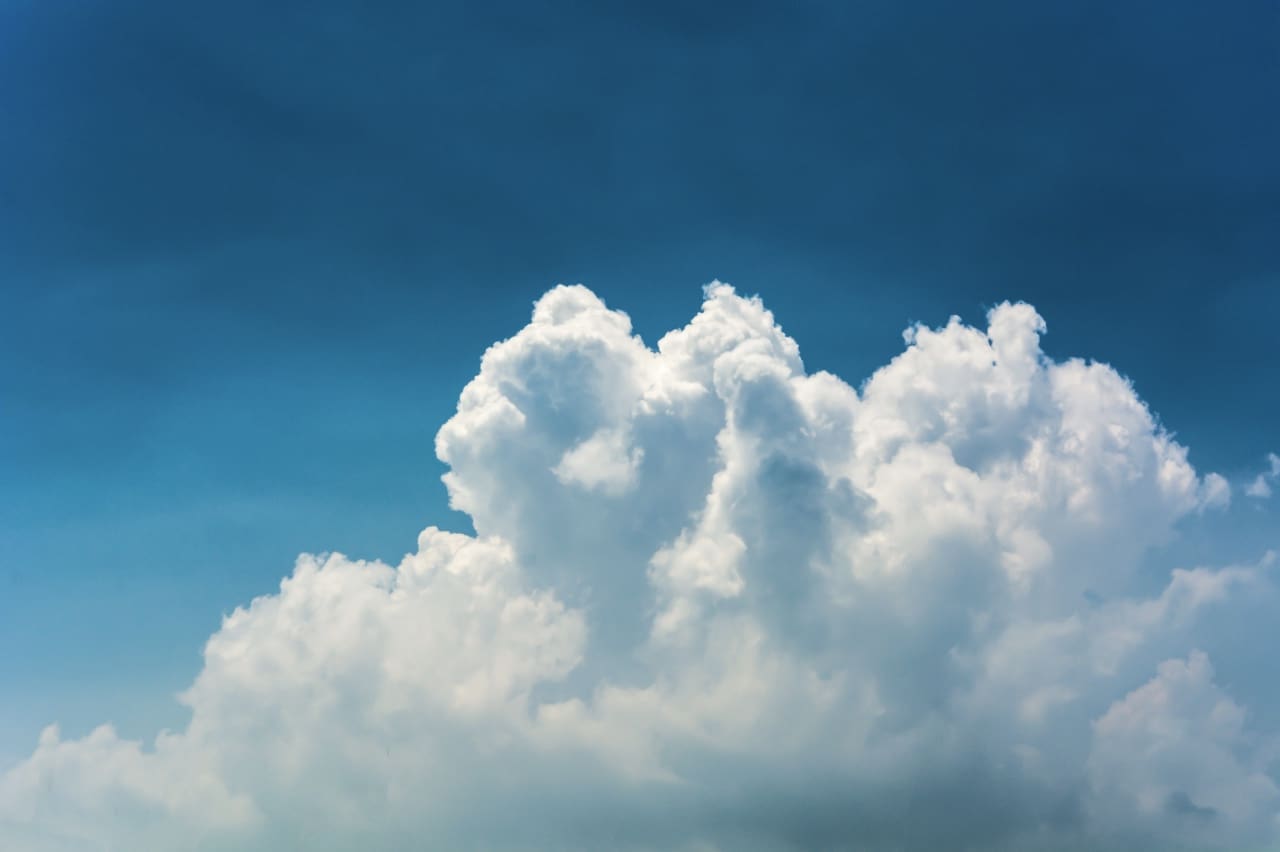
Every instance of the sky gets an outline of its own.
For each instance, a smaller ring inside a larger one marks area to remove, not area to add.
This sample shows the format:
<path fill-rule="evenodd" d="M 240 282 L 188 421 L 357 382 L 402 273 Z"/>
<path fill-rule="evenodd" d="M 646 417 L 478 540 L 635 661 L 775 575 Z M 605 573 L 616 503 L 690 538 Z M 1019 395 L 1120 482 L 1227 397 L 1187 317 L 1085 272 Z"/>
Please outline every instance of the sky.
<path fill-rule="evenodd" d="M 934 828 L 991 848 L 1043 825 L 1125 839 L 1158 831 L 1133 813 L 1202 820 L 1200 843 L 1265 836 L 1276 766 L 1257 765 L 1267 734 L 1185 726 L 1187 743 L 1239 807 L 1184 786 L 1125 803 L 1149 777 L 1136 718 L 1180 709 L 1239 708 L 1261 732 L 1280 733 L 1280 700 L 1265 652 L 1271 600 L 1265 553 L 1277 547 L 1280 358 L 1274 332 L 1280 292 L 1280 15 L 1273 3 L 718 3 L 296 4 L 2 1 L 0 25 L 0 773 L 0 837 L 51 837 L 27 786 L 55 721 L 70 765 L 141 740 L 139 814 L 103 848 L 175 848 L 165 825 L 191 819 L 186 801 L 152 801 L 167 784 L 227 800 L 207 843 L 289 843 L 301 805 L 277 800 L 279 778 L 237 775 L 231 753 L 253 741 L 226 707 L 295 708 L 306 690 L 276 694 L 217 655 L 239 642 L 269 650 L 289 624 L 270 612 L 328 575 L 321 571 L 279 591 L 300 553 L 342 553 L 412 577 L 407 565 L 503 565 L 502 593 L 542 614 L 529 625 L 452 621 L 458 590 L 401 581 L 423 615 L 474 639 L 459 660 L 534 659 L 464 710 L 504 718 L 514 764 L 564 782 L 555 803 L 494 787 L 490 752 L 444 751 L 494 806 L 532 815 L 532 848 L 599 848 L 601 827 L 556 811 L 567 800 L 636 826 L 673 812 L 670 830 L 628 841 L 640 848 L 743 848 L 742 814 L 755 814 L 762 849 L 865 842 L 835 812 L 908 792 L 943 813 Z M 826 627 L 797 564 L 830 579 L 835 554 L 881 568 L 857 579 L 903 621 L 878 628 L 906 655 L 833 663 L 832 651 L 868 637 Z M 1099 636 L 1150 617 L 1151 652 L 1038 685 L 999 649 L 1087 622 Z M 716 712 L 687 693 L 717 672 L 717 645 L 750 634 L 764 650 L 743 678 L 758 687 L 760 718 L 723 718 L 681 766 L 664 757 Z M 955 614 L 931 593 L 903 604 L 898 574 L 937 592 L 966 577 L 955 598 L 1000 611 L 1007 632 L 957 640 Z M 834 747 L 834 718 L 878 699 L 908 743 Z M 453 646 L 388 629 L 381 652 L 343 644 L 357 695 L 375 656 L 409 665 Z M 1040 734 L 979 749 L 1013 683 L 1038 699 Z M 863 766 L 928 766 L 915 750 L 943 754 L 933 787 L 906 773 L 876 785 L 832 759 L 806 787 L 796 769 L 828 751 Z M 768 698 L 786 694 L 811 711 L 796 742 L 763 755 L 743 744 L 774 730 Z M 526 413 L 524 428 L 493 443 L 462 394 L 469 385 Z M 340 718 L 360 750 L 378 751 L 390 735 L 361 709 L 297 725 L 320 743 Z M 991 754 L 1055 765 L 1006 826 L 994 806 L 1028 785 Z M 968 493 L 976 530 L 946 575 L 956 507 L 925 511 L 942 494 Z M 433 822 L 466 837 L 486 814 L 443 793 Z M 1118 765 L 1076 769 L 1046 746 L 1053 728 Z M 73 838 L 103 781 L 86 782 L 54 821 Z M 933 671 L 938 641 L 972 654 L 984 676 Z M 1063 439 L 1082 419 L 1127 435 L 1119 448 Z M 737 792 L 678 797 L 662 778 L 712 790 L 723 771 L 748 779 Z M 932 706 L 973 753 L 949 748 L 913 714 Z M 1236 582 L 1266 587 L 1194 618 L 1175 601 L 1229 598 Z M 307 636 L 347 636 L 339 610 L 295 627 Z M 382 767 L 369 782 L 436 790 L 404 767 Z M 741 345 L 763 361 L 715 370 L 702 361 Z M 981 345 L 1026 369 L 1009 376 L 979 371 Z M 463 560 L 456 540 L 414 538 L 428 525 L 479 538 Z M 757 368 L 791 390 L 739 398 Z M 949 782 L 971 770 L 990 780 L 965 800 Z M 956 463 L 981 479 L 929 490 Z M 330 671 L 308 656 L 290 669 L 323 682 Z M 221 793 L 187 782 L 195 766 L 209 767 Z M 417 829 L 388 816 L 386 849 Z M 223 619 L 265 594 L 264 610 L 240 623 Z M 392 679 L 395 700 L 414 707 L 423 692 Z M 451 721 L 405 740 L 431 750 Z M 1061 478 L 1015 479 L 1036 458 Z M 705 411 L 680 395 L 694 386 L 720 403 Z M 339 760 L 318 746 L 306 754 L 338 774 Z M 1015 483 L 1035 512 L 1007 509 Z M 384 627 L 394 621 L 369 601 L 364 617 Z M 484 363 L 486 349 L 506 339 L 522 342 Z M 613 378 L 563 384 L 545 372 Z M 168 753 L 154 741 L 161 728 L 179 732 Z M 922 454 L 912 478 L 899 443 Z M 1077 375 L 1072 357 L 1111 366 Z M 853 393 L 809 379 L 826 370 Z"/>

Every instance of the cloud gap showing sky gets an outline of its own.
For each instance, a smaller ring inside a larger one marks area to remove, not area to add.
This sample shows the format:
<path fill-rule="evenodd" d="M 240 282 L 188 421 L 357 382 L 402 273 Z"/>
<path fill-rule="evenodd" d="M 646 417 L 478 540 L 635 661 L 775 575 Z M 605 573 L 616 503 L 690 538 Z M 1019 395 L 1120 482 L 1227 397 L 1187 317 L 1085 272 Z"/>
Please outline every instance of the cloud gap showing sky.
<path fill-rule="evenodd" d="M 135 743 L 105 725 L 78 739 L 47 727 L 29 757 L 0 774 L 0 847 L 32 850 L 518 849 L 753 850 L 1266 849 L 1280 842 L 1277 734 L 1218 678 L 1198 624 L 1224 616 L 1254 625 L 1261 643 L 1275 602 L 1271 551 L 1243 564 L 1167 565 L 1153 587 L 1143 560 L 1176 542 L 1180 525 L 1231 509 L 1233 486 L 1218 473 L 1197 470 L 1123 375 L 1104 363 L 1047 358 L 1040 346 L 1047 322 L 1028 303 L 991 307 L 985 329 L 960 322 L 905 330 L 903 351 L 857 387 L 827 372 L 806 373 L 800 350 L 761 301 L 714 282 L 695 318 L 648 347 L 623 314 L 582 286 L 557 286 L 539 299 L 525 328 L 490 347 L 435 441 L 452 507 L 470 516 L 475 536 L 428 527 L 397 566 L 335 553 L 302 555 L 279 589 L 231 612 L 205 646 L 203 667 L 179 699 L 192 713 L 187 727 Z M 1263 500 L 1277 474 L 1275 455 L 1243 492 Z"/>

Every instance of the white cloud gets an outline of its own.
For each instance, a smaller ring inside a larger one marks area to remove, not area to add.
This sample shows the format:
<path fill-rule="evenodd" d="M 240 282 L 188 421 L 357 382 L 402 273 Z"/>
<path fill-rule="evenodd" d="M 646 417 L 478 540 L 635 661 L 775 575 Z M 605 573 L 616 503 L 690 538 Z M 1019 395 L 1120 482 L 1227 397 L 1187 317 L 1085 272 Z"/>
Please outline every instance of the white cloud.
<path fill-rule="evenodd" d="M 588 490 L 597 490 L 612 496 L 624 493 L 634 484 L 636 471 L 643 458 L 643 451 L 638 448 L 629 448 L 626 433 L 606 429 L 598 432 L 566 452 L 553 471 L 562 484 L 576 484 Z"/>
<path fill-rule="evenodd" d="M 1280 456 L 1274 453 L 1269 453 L 1267 457 L 1268 465 L 1268 470 L 1258 474 L 1256 478 L 1245 488 L 1246 496 L 1259 499 L 1266 499 L 1272 496 L 1271 483 L 1280 479 Z"/>
<path fill-rule="evenodd" d="M 1093 808 L 1114 813 L 1134 837 L 1167 849 L 1171 843 L 1193 842 L 1204 848 L 1219 844 L 1223 825 L 1234 828 L 1231 845 L 1236 848 L 1258 848 L 1275 842 L 1277 814 L 1280 810 L 1280 789 L 1265 770 L 1272 749 L 1248 733 L 1245 711 L 1212 682 L 1212 668 L 1204 654 L 1194 650 L 1186 660 L 1174 659 L 1160 663 L 1156 677 L 1112 705 L 1094 724 L 1095 736 L 1088 766 L 1093 788 Z"/>
<path fill-rule="evenodd" d="M 1265 475 L 1259 474 L 1245 489 L 1246 496 L 1261 499 L 1265 499 L 1272 496 L 1272 491 Z"/>
<path fill-rule="evenodd" d="M 279 590 L 232 614 L 207 644 L 204 668 L 184 696 L 192 723 L 143 747 L 104 729 L 77 741 L 47 731 L 31 758 L 0 776 L 0 846 L 150 850 L 417 848 L 555 849 L 1122 848 L 1136 837 L 1195 837 L 1200 849 L 1275 842 L 1277 805 L 1268 749 L 1189 644 L 1189 630 L 1205 607 L 1231 607 L 1241 588 L 1269 582 L 1263 565 L 1169 571 L 1154 591 L 1148 555 L 1173 540 L 1179 520 L 1228 505 L 1229 489 L 1217 474 L 1199 475 L 1121 375 L 1104 364 L 1046 359 L 1038 345 L 1045 323 L 1028 304 L 996 306 L 983 330 L 959 323 L 908 330 L 906 350 L 856 390 L 831 374 L 806 374 L 798 349 L 760 303 L 716 283 L 695 319 L 648 349 L 619 314 L 583 287 L 558 287 L 539 300 L 530 325 L 490 349 L 436 442 L 453 504 L 473 517 L 476 538 L 428 529 L 399 566 L 305 555 Z"/>

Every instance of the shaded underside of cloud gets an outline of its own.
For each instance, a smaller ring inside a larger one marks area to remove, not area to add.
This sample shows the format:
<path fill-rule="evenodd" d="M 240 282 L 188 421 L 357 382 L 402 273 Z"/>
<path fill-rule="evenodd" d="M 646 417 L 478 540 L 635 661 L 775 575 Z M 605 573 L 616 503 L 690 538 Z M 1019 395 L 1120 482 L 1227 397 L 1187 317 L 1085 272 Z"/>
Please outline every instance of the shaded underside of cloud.
<path fill-rule="evenodd" d="M 582 287 L 557 287 L 538 300 L 528 326 L 489 349 L 435 442 L 453 505 L 473 518 L 475 536 L 428 528 L 398 566 L 328 554 L 302 556 L 279 590 L 233 612 L 206 645 L 203 669 L 181 699 L 193 713 L 188 727 L 144 744 L 123 740 L 107 725 L 78 740 L 46 729 L 30 758 L 0 776 L 0 845 L 26 849 L 206 850 L 308 848 L 771 850 L 1258 848 L 1278 841 L 1275 741 L 1214 678 L 1212 662 L 1191 639 L 1196 618 L 1271 584 L 1266 555 L 1255 564 L 1171 569 L 1153 590 L 1142 559 L 1173 540 L 1180 519 L 1228 506 L 1231 488 L 1218 474 L 1199 474 L 1121 374 L 1101 363 L 1049 360 L 1039 348 L 1045 321 L 1026 303 L 993 307 L 986 327 L 909 328 L 903 352 L 856 389 L 830 373 L 806 373 L 799 349 L 760 302 L 715 283 L 694 320 L 647 347 L 623 315 Z"/>

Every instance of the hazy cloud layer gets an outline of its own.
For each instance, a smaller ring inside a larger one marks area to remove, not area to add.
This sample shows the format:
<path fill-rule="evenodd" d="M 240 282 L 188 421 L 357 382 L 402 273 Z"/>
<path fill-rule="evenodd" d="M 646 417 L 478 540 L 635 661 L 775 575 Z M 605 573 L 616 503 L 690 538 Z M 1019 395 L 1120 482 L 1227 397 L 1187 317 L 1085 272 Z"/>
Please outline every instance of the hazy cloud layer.
<path fill-rule="evenodd" d="M 206 645 L 204 668 L 182 698 L 194 714 L 188 729 L 142 744 L 121 740 L 109 726 L 70 741 L 47 729 L 30 758 L 0 777 L 0 846 L 42 850 L 401 849 L 1242 849 L 1280 842 L 1275 740 L 1214 680 L 1212 663 L 1189 637 L 1206 609 L 1230 607 L 1270 580 L 1268 554 L 1251 565 L 1167 569 L 1154 591 L 1143 557 L 1171 541 L 1179 518 L 1227 507 L 1231 490 L 1222 476 L 1198 473 L 1121 375 L 1102 363 L 1048 361 L 1038 346 L 1045 323 L 1029 304 L 1003 304 L 990 311 L 987 327 L 909 328 L 904 351 L 857 390 L 831 374 L 806 374 L 798 348 L 760 303 L 714 284 L 698 316 L 648 349 L 626 319 L 583 287 L 559 287 L 543 296 L 524 330 L 491 348 L 435 443 L 454 505 L 473 517 L 477 538 L 428 528 L 398 567 L 333 555 L 303 556 L 278 591 L 234 612 Z"/>

